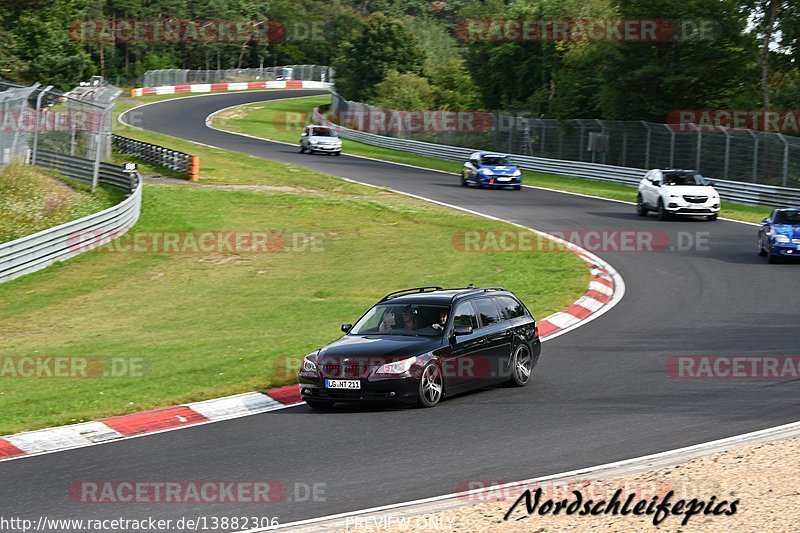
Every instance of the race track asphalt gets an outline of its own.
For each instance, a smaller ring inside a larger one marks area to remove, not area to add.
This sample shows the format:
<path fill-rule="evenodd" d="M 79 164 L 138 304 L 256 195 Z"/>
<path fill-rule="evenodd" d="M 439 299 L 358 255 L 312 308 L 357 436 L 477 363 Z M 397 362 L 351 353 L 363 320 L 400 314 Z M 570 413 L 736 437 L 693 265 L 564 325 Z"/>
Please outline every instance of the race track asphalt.
<path fill-rule="evenodd" d="M 211 112 L 232 105 L 316 93 L 308 90 L 233 93 L 173 100 L 142 107 L 135 116 L 146 129 L 263 158 L 289 163 L 446 202 L 543 230 L 665 231 L 673 245 L 681 234 L 707 239 L 707 247 L 649 253 L 598 251 L 624 278 L 628 293 L 613 310 L 584 326 L 546 343 L 533 383 L 522 389 L 494 388 L 452 399 L 431 410 L 339 407 L 322 414 L 304 406 L 103 445 L 0 463 L 1 512 L 3 516 L 78 518 L 99 517 L 278 516 L 281 523 L 455 492 L 465 480 L 518 480 L 645 455 L 797 421 L 798 380 L 675 379 L 666 372 L 667 360 L 676 355 L 799 355 L 796 300 L 800 265 L 769 265 L 755 253 L 756 227 L 725 221 L 669 221 L 637 217 L 631 205 L 535 189 L 513 191 L 461 188 L 455 176 L 358 158 L 300 155 L 295 147 L 241 137 L 207 128 L 204 120 Z M 67 493 L 73 482 L 85 480 L 277 480 L 291 487 L 288 500 L 270 505 L 79 505 Z M 292 495 L 294 484 L 324 484 L 324 494 L 310 502 Z M 337 325 L 354 317 L 340 317 L 331 327 L 331 341 L 337 336 Z"/>

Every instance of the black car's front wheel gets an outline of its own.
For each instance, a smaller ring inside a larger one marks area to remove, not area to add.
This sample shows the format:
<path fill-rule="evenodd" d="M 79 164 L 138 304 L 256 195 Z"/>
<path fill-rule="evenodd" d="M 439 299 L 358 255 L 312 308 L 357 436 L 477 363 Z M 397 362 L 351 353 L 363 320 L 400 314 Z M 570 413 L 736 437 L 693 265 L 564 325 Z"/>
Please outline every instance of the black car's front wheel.
<path fill-rule="evenodd" d="M 511 373 L 510 378 L 507 383 L 510 386 L 522 387 L 528 384 L 533 370 L 533 358 L 529 349 L 525 344 L 520 344 L 515 350 L 511 360 Z"/>
<path fill-rule="evenodd" d="M 418 402 L 421 407 L 432 407 L 438 404 L 442 397 L 443 393 L 443 380 L 441 371 L 435 364 L 431 363 L 424 368 L 420 381 L 418 397 Z"/>

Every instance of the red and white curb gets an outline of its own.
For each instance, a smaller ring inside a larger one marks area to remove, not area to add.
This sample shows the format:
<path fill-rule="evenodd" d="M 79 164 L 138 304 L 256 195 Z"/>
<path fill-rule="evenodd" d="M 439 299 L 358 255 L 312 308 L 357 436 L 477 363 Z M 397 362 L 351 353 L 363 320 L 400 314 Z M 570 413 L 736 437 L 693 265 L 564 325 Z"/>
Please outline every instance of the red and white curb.
<path fill-rule="evenodd" d="M 614 298 L 615 286 L 614 271 L 609 271 L 607 266 L 600 264 L 592 257 L 579 253 L 579 257 L 589 264 L 591 276 L 589 290 L 574 303 L 562 311 L 558 312 L 543 319 L 538 322 L 539 333 L 543 340 L 575 326 L 601 310 Z"/>
<path fill-rule="evenodd" d="M 333 85 L 327 82 L 299 80 L 286 80 L 282 81 L 229 82 L 205 84 L 190 84 L 136 88 L 131 89 L 131 96 L 136 97 L 147 95 L 165 95 L 183 93 L 204 93 L 261 89 L 324 89 L 329 88 Z"/>
<path fill-rule="evenodd" d="M 21 433 L 0 438 L 0 461 L 104 443 L 115 440 L 150 434 L 271 411 L 300 403 L 299 388 L 295 385 L 258 392 L 253 392 L 118 416 L 82 423 Z"/>

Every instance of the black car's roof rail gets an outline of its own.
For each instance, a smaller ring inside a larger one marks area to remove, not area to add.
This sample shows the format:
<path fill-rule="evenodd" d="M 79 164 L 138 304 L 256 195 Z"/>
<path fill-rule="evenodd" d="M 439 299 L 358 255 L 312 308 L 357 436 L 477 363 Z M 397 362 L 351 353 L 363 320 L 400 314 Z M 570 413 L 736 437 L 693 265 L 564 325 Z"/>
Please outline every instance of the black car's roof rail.
<path fill-rule="evenodd" d="M 422 287 L 410 288 L 396 291 L 388 294 L 383 297 L 379 302 L 383 302 L 398 296 L 405 293 L 417 293 L 430 292 L 438 290 L 442 290 L 442 287 L 436 286 L 424 286 Z"/>
<path fill-rule="evenodd" d="M 501 291 L 506 291 L 506 289 L 501 287 L 476 287 L 471 284 L 468 287 L 449 290 L 467 290 L 471 293 L 478 292 Z M 458 297 L 462 296 L 468 293 L 461 293 L 459 294 L 455 294 L 451 299 L 451 303 Z"/>

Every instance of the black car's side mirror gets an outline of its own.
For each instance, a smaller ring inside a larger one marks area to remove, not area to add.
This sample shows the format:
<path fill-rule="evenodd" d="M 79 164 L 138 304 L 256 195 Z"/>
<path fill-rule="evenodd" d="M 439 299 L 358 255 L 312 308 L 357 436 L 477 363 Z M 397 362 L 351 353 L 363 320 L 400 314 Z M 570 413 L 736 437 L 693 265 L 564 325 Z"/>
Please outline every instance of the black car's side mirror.
<path fill-rule="evenodd" d="M 762 220 L 761 223 L 767 225 L 765 224 L 769 224 L 770 221 L 769 218 L 766 218 Z"/>
<path fill-rule="evenodd" d="M 468 325 L 460 325 L 454 327 L 453 332 L 453 336 L 460 336 L 472 334 L 473 330 L 472 326 Z"/>
<path fill-rule="evenodd" d="M 342 332 L 347 333 L 353 328 L 352 324 L 346 323 L 347 324 L 342 324 L 341 329 Z"/>
<path fill-rule="evenodd" d="M 707 185 L 713 187 L 715 186 L 715 183 L 712 181 L 707 181 Z"/>

